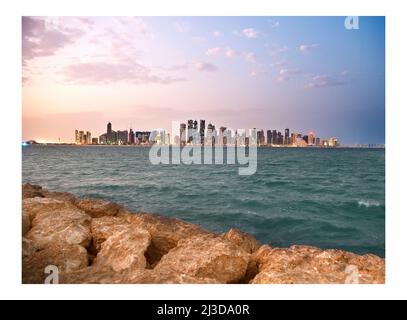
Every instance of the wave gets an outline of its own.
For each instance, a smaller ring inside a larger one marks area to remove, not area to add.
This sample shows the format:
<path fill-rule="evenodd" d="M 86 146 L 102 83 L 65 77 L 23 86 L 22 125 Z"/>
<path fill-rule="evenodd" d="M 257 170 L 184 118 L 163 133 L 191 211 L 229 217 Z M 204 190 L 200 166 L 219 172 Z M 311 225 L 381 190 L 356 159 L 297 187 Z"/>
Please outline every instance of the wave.
<path fill-rule="evenodd" d="M 359 200 L 358 203 L 359 207 L 364 207 L 368 208 L 373 207 L 379 207 L 381 205 L 380 202 L 373 200 Z"/>

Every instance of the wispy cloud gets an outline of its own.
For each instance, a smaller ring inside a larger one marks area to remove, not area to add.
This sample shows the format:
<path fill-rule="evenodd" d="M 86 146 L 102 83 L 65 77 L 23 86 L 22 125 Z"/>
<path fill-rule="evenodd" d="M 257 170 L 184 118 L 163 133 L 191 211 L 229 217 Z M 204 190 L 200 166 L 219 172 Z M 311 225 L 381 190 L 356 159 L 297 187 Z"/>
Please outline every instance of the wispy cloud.
<path fill-rule="evenodd" d="M 222 50 L 220 49 L 222 48 L 216 47 L 212 48 L 211 48 L 206 51 L 206 55 L 211 56 L 215 56 L 220 54 Z"/>
<path fill-rule="evenodd" d="M 180 33 L 188 33 L 190 30 L 190 26 L 187 22 L 177 21 L 178 22 L 174 22 L 173 27 L 174 25 L 175 30 Z"/>
<path fill-rule="evenodd" d="M 294 69 L 282 68 L 284 69 L 280 69 L 279 74 L 278 81 L 280 81 L 281 82 L 291 80 L 289 79 L 293 76 L 299 75 L 303 73 L 302 70 L 298 69 Z"/>
<path fill-rule="evenodd" d="M 230 58 L 232 57 L 236 57 L 241 55 L 242 54 L 238 51 L 230 48 L 227 48 L 225 52 L 225 56 Z"/>
<path fill-rule="evenodd" d="M 29 60 L 39 57 L 52 56 L 60 49 L 75 42 L 75 40 L 82 36 L 84 33 L 82 30 L 74 28 L 60 27 L 54 24 L 48 23 L 43 19 L 31 17 L 22 17 L 22 49 L 23 65 Z"/>
<path fill-rule="evenodd" d="M 341 86 L 346 84 L 346 82 L 327 75 L 319 75 L 312 77 L 309 82 L 304 87 L 310 89 L 315 88 L 320 88 L 336 86 Z"/>
<path fill-rule="evenodd" d="M 258 38 L 260 35 L 260 33 L 253 28 L 246 28 L 244 29 L 243 29 L 241 33 L 243 33 L 241 34 L 248 38 Z"/>
<path fill-rule="evenodd" d="M 67 82 L 91 85 L 97 85 L 118 82 L 127 82 L 135 84 L 155 83 L 162 84 L 168 84 L 186 80 L 183 78 L 179 78 L 162 75 L 156 75 L 152 73 L 150 69 L 140 64 L 138 64 L 133 61 L 129 61 L 128 63 L 118 63 L 96 62 L 71 64 L 65 67 L 62 72 L 64 78 Z"/>
<path fill-rule="evenodd" d="M 221 37 L 222 33 L 219 31 L 215 31 L 212 33 L 215 38 L 217 38 Z"/>
<path fill-rule="evenodd" d="M 256 63 L 257 59 L 256 54 L 253 52 L 248 52 L 244 54 L 246 61 L 253 63 Z"/>
<path fill-rule="evenodd" d="M 196 62 L 192 65 L 194 66 L 196 70 L 206 72 L 215 72 L 219 70 L 220 69 L 216 66 L 212 64 L 204 62 Z"/>
<path fill-rule="evenodd" d="M 308 53 L 318 48 L 320 45 L 316 43 L 312 44 L 301 44 L 298 49 L 300 49 L 298 50 L 304 53 Z"/>

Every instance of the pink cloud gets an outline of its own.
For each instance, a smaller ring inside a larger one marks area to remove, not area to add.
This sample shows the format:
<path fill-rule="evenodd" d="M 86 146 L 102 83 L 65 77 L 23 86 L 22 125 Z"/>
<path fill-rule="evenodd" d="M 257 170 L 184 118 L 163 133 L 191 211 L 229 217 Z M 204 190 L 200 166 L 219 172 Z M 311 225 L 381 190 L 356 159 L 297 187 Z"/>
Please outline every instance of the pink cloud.
<path fill-rule="evenodd" d="M 242 34 L 248 38 L 258 38 L 260 34 L 260 33 L 253 28 L 246 28 L 242 30 Z"/>
<path fill-rule="evenodd" d="M 221 52 L 221 48 L 217 47 L 213 48 L 211 48 L 206 51 L 206 55 L 211 56 L 215 56 L 220 54 Z"/>
<path fill-rule="evenodd" d="M 196 62 L 195 64 L 194 62 L 194 66 L 197 70 L 201 71 L 210 72 L 215 72 L 219 70 L 220 69 L 216 66 L 212 64 L 203 62 Z"/>

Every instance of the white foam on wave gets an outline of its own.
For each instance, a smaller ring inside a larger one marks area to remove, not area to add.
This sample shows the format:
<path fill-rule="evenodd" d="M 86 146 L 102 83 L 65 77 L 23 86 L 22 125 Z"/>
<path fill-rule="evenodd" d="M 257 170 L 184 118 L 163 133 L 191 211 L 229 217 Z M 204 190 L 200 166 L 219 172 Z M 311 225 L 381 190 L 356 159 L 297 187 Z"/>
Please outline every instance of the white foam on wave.
<path fill-rule="evenodd" d="M 367 208 L 372 207 L 376 207 L 380 206 L 380 202 L 373 200 L 361 200 L 357 202 L 360 207 L 365 207 Z"/>

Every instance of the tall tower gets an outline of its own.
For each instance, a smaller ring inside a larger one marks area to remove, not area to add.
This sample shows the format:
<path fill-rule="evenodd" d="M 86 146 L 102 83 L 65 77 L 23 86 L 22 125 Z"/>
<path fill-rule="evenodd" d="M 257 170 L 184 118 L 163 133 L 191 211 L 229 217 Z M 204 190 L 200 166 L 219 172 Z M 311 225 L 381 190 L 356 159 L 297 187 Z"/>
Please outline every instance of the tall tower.
<path fill-rule="evenodd" d="M 313 145 L 314 143 L 314 133 L 312 132 L 310 132 L 308 138 L 308 143 L 309 145 Z"/>
<path fill-rule="evenodd" d="M 107 133 L 109 136 L 112 132 L 112 124 L 109 122 L 107 125 Z"/>
<path fill-rule="evenodd" d="M 289 145 L 290 143 L 290 132 L 289 128 L 286 128 L 285 131 L 284 143 L 285 145 Z"/>

